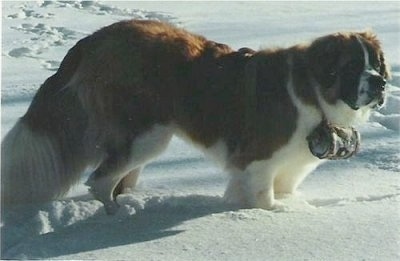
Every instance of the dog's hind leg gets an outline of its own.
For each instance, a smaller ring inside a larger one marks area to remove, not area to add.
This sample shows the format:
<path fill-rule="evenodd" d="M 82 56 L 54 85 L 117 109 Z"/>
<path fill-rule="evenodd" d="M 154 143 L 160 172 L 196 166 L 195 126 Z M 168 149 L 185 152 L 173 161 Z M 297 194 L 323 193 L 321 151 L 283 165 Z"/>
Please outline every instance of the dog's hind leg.
<path fill-rule="evenodd" d="M 142 167 L 165 150 L 172 136 L 172 130 L 166 126 L 155 125 L 151 129 L 136 137 L 128 147 L 118 148 L 113 147 L 108 149 L 106 154 L 107 156 L 95 171 L 90 177 L 86 184 L 90 187 L 90 190 L 94 197 L 103 203 L 108 214 L 112 214 L 116 212 L 119 207 L 115 200 L 117 195 L 123 192 L 125 188 L 132 187 L 136 182 L 139 174 Z M 126 145 L 126 141 L 121 143 Z"/>
<path fill-rule="evenodd" d="M 101 163 L 101 164 L 90 177 L 86 183 L 90 187 L 90 191 L 95 198 L 103 203 L 107 214 L 113 214 L 118 210 L 118 205 L 115 201 L 113 192 L 115 188 L 127 171 L 125 165 L 127 164 L 126 161 L 121 158 L 114 157 L 110 157 Z"/>
<path fill-rule="evenodd" d="M 127 190 L 135 188 L 136 185 L 138 180 L 139 175 L 141 172 L 143 168 L 144 167 L 139 167 L 135 169 L 128 172 L 128 174 L 120 180 L 120 181 L 114 190 L 113 193 L 114 198 L 115 198 L 120 194 L 127 193 Z"/>

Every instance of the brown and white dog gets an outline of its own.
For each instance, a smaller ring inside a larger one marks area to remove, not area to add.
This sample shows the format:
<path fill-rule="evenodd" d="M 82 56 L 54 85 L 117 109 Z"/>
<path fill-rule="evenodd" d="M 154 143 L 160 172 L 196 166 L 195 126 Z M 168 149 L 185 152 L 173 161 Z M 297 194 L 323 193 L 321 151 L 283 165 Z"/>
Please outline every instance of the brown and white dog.
<path fill-rule="evenodd" d="M 310 154 L 306 138 L 323 119 L 341 126 L 351 126 L 366 120 L 371 110 L 383 104 L 386 80 L 389 74 L 379 42 L 372 33 L 338 33 L 318 38 L 310 44 L 297 45 L 287 49 L 274 49 L 255 52 L 246 48 L 235 51 L 226 45 L 217 43 L 164 23 L 132 20 L 115 23 L 79 41 L 67 54 L 56 73 L 45 81 L 38 91 L 27 112 L 6 136 L 2 144 L 2 184 L 1 189 L 2 203 L 6 205 L 50 200 L 62 195 L 77 181 L 84 170 L 92 165 L 95 169 L 87 183 L 94 197 L 103 202 L 108 213 L 114 213 L 118 207 L 115 201 L 117 195 L 134 186 L 143 167 L 163 151 L 174 134 L 189 140 L 219 161 L 232 175 L 225 195 L 227 200 L 240 203 L 245 207 L 257 207 L 267 209 L 279 207 L 274 195 L 278 193 L 292 193 L 307 175 L 323 161 Z"/>

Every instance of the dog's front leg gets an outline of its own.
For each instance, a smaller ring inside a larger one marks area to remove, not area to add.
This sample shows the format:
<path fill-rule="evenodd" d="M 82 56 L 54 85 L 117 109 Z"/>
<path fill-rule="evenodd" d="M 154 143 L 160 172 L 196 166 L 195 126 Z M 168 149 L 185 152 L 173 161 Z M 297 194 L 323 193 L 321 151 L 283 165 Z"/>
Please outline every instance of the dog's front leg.
<path fill-rule="evenodd" d="M 249 165 L 244 171 L 234 171 L 231 176 L 231 179 L 226 190 L 224 197 L 228 202 L 247 208 L 260 208 L 268 210 L 279 210 L 283 208 L 283 205 L 274 199 L 274 185 L 275 171 L 272 170 L 261 161 Z"/>

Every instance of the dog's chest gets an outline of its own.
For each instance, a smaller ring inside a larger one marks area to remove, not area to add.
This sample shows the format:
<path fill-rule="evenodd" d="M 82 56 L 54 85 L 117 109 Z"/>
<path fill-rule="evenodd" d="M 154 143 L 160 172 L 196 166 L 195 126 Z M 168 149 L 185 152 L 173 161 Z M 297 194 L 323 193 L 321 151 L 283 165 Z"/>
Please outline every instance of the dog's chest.
<path fill-rule="evenodd" d="M 293 134 L 287 143 L 283 145 L 277 150 L 272 155 L 270 158 L 253 162 L 248 165 L 245 171 L 249 173 L 265 173 L 265 175 L 272 177 L 283 174 L 295 177 L 304 177 L 324 161 L 312 155 L 309 149 L 306 137 L 310 134 L 311 130 L 317 125 L 320 119 L 317 113 L 311 110 L 307 113 L 300 113 L 297 122 L 297 127 Z"/>

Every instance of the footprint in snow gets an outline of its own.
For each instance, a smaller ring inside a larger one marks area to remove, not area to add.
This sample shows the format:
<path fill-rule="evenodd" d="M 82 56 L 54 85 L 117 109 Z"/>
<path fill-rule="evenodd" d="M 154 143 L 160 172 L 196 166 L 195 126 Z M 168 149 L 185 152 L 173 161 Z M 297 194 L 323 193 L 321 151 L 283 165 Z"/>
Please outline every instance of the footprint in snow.
<path fill-rule="evenodd" d="M 43 61 L 42 63 L 42 67 L 47 70 L 52 71 L 57 71 L 59 67 L 60 63 L 59 61 L 49 60 L 47 61 Z"/>
<path fill-rule="evenodd" d="M 11 14 L 7 16 L 7 18 L 12 19 L 19 19 L 36 18 L 41 19 L 45 18 L 48 19 L 54 17 L 55 14 L 51 13 L 42 13 L 44 14 L 39 13 L 34 10 L 29 9 L 25 8 L 21 8 L 19 12 L 17 13 Z"/>
<path fill-rule="evenodd" d="M 399 192 L 394 194 L 392 194 L 373 196 L 375 195 L 362 196 L 354 198 L 343 198 L 321 199 L 317 199 L 309 200 L 306 202 L 310 205 L 318 208 L 323 207 L 338 207 L 350 204 L 351 203 L 373 202 L 381 201 L 386 200 L 391 200 L 398 201 L 400 196 Z"/>
<path fill-rule="evenodd" d="M 33 51 L 30 49 L 26 47 L 19 47 L 21 48 L 16 48 L 11 50 L 8 54 L 10 56 L 16 58 L 24 57 L 28 57 L 33 56 Z"/>

